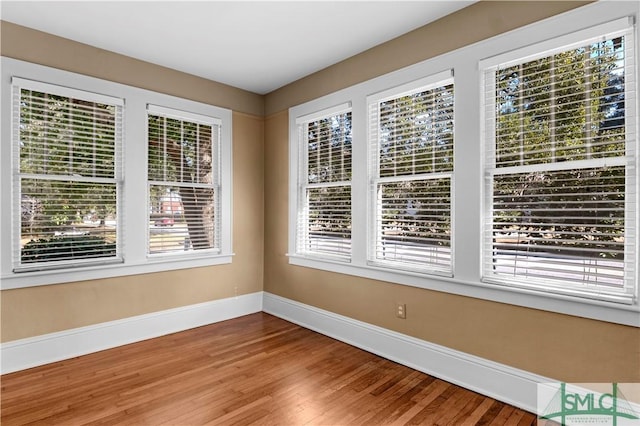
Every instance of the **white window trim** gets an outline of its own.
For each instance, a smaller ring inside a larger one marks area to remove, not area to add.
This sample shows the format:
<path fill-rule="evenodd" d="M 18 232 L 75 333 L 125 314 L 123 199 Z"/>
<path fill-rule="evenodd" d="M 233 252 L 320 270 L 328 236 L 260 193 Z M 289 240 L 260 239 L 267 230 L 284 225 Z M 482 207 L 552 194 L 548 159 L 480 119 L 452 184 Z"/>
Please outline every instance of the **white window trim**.
<path fill-rule="evenodd" d="M 223 121 L 218 118 L 189 112 L 152 104 L 148 104 L 145 125 L 146 132 L 145 137 L 147 144 L 147 150 L 149 139 L 148 130 L 149 116 L 153 115 L 181 120 L 183 121 L 211 126 L 218 126 L 221 130 L 223 126 Z M 147 226 L 146 241 L 147 255 L 148 259 L 165 258 L 169 259 L 176 258 L 194 258 L 205 257 L 222 253 L 221 247 L 215 246 L 211 248 L 200 250 L 166 252 L 160 253 L 150 253 L 150 241 L 151 235 L 150 230 Z M 214 161 L 212 165 L 214 178 L 212 184 L 206 186 L 214 189 L 216 194 L 215 197 L 221 201 L 216 203 L 216 210 L 215 227 L 219 228 L 221 223 L 219 215 L 222 210 L 220 207 L 222 200 L 219 195 L 222 189 L 221 178 L 221 164 L 219 152 L 220 148 L 212 144 L 213 151 L 212 156 Z M 152 209 L 149 201 L 150 189 L 150 185 L 166 185 L 168 182 L 160 181 L 151 181 L 147 180 L 146 191 L 146 211 L 148 212 Z M 219 241 L 222 233 L 220 229 L 214 229 L 214 242 Z M 196 186 L 204 187 L 201 184 Z"/>
<path fill-rule="evenodd" d="M 483 164 L 484 149 L 481 145 L 481 135 L 485 134 L 485 123 L 480 119 L 483 95 L 481 61 L 536 43 L 563 37 L 588 28 L 621 19 L 628 23 L 628 17 L 639 18 L 640 6 L 634 2 L 598 2 L 474 44 L 350 87 L 294 107 L 289 109 L 289 164 L 289 263 L 294 265 L 481 299 L 610 322 L 640 327 L 640 305 L 637 297 L 632 305 L 581 298 L 482 282 L 482 256 L 484 203 Z M 453 181 L 455 185 L 452 201 L 452 222 L 455 226 L 452 243 L 454 263 L 453 278 L 440 277 L 407 271 L 399 271 L 368 264 L 366 235 L 370 225 L 369 202 L 362 197 L 368 190 L 366 163 L 367 155 L 367 96 L 419 80 L 448 69 L 455 70 L 455 152 Z M 306 257 L 295 253 L 295 231 L 297 216 L 297 183 L 299 152 L 296 124 L 296 118 L 340 104 L 352 103 L 353 154 L 352 205 L 352 260 L 350 264 Z M 635 237 L 637 242 L 639 230 L 634 229 Z M 636 58 L 639 44 L 636 36 Z M 638 60 L 634 75 L 638 75 Z"/>
<path fill-rule="evenodd" d="M 12 268 L 12 213 L 10 208 L 0 209 L 0 286 L 2 290 L 114 277 L 231 263 L 233 254 L 232 245 L 232 116 L 231 110 L 134 87 L 9 58 L 2 57 L 0 90 L 1 130 L 0 160 L 2 164 L 0 171 L 0 205 L 12 206 L 12 168 L 10 164 L 13 150 L 11 140 L 11 79 L 16 77 L 94 93 L 124 99 L 123 173 L 124 181 L 122 200 L 123 207 L 120 222 L 123 231 L 122 252 L 124 263 L 110 264 L 43 271 L 13 273 Z M 147 107 L 148 103 L 186 112 L 189 117 L 201 116 L 218 118 L 222 123 L 220 163 L 221 202 L 220 253 L 203 255 L 147 258 L 145 229 L 148 225 L 146 194 L 147 145 L 146 140 Z"/>

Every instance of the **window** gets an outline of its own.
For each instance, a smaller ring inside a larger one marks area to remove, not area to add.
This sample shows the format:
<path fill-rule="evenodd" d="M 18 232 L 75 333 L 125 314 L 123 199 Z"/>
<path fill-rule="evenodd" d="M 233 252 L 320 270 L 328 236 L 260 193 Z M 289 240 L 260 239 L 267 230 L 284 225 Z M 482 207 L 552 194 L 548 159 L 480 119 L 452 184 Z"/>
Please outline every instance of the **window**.
<path fill-rule="evenodd" d="M 1 57 L 1 100 L 0 191 L 0 229 L 0 281 L 2 290 L 232 263 L 232 111 L 218 107 L 9 58 Z"/>
<path fill-rule="evenodd" d="M 595 36 L 532 56 L 501 62 L 487 68 L 485 74 L 487 131 L 486 176 L 487 211 L 483 270 L 486 280 L 503 284 L 603 300 L 632 303 L 637 278 L 635 245 L 637 144 L 635 124 L 634 54 L 633 33 L 628 29 L 601 34 L 599 29 L 594 29 Z"/>
<path fill-rule="evenodd" d="M 597 3 L 464 47 L 289 108 L 289 264 L 453 294 L 640 327 L 638 272 L 639 211 L 637 62 L 638 47 L 633 22 L 640 14 L 638 2 Z M 347 151 L 321 150 L 315 151 L 319 133 L 309 131 L 309 125 L 331 124 L 331 118 L 349 111 L 349 142 Z M 339 152 L 349 152 L 350 179 L 321 180 L 317 176 L 341 176 Z M 331 233 L 318 222 L 330 223 L 328 211 L 342 219 L 341 233 Z M 340 246 L 342 251 L 318 252 Z"/>
<path fill-rule="evenodd" d="M 453 166 L 453 82 L 450 72 L 445 72 L 446 80 L 441 80 L 442 76 L 431 78 L 435 83 L 423 82 L 424 86 L 414 89 L 417 83 L 412 83 L 410 92 L 398 93 L 398 89 L 391 89 L 392 95 L 385 93 L 369 97 L 370 124 L 369 139 L 371 166 L 371 194 L 373 217 L 373 228 L 370 237 L 370 261 L 375 264 L 404 269 L 452 274 L 451 249 L 451 189 Z"/>
<path fill-rule="evenodd" d="M 220 120 L 149 105 L 148 110 L 148 173 L 149 223 L 148 250 L 149 254 L 169 253 L 182 253 L 195 250 L 210 250 L 219 251 L 219 180 L 219 163 L 218 158 L 220 134 Z"/>
<path fill-rule="evenodd" d="M 299 195 L 300 206 L 299 211 L 300 216 L 297 232 L 297 253 L 306 255 L 331 257 L 337 260 L 349 260 L 351 255 L 351 193 L 352 155 L 351 112 L 347 110 L 349 106 L 341 106 L 331 111 L 324 111 L 317 117 L 302 117 L 298 120 L 299 138 L 303 148 L 300 152 L 302 156 Z"/>
<path fill-rule="evenodd" d="M 13 78 L 14 136 L 14 201 L 15 233 L 13 262 L 15 271 L 67 267 L 98 262 L 122 261 L 118 226 L 121 188 L 122 100 L 18 78 Z"/>

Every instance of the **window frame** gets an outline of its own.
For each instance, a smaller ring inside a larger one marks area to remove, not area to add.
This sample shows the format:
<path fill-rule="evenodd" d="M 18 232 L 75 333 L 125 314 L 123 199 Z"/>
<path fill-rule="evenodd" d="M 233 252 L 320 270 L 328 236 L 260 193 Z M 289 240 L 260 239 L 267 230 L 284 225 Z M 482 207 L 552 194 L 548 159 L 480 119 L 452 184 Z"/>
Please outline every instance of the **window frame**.
<path fill-rule="evenodd" d="M 370 192 L 369 197 L 369 223 L 371 227 L 367 236 L 368 250 L 368 265 L 428 275 L 439 275 L 447 277 L 453 277 L 453 267 L 454 263 L 453 250 L 454 223 L 453 204 L 454 175 L 453 164 L 450 171 L 442 172 L 426 172 L 395 176 L 391 178 L 380 177 L 380 158 L 379 154 L 380 144 L 380 139 L 376 137 L 378 129 L 373 129 L 373 124 L 379 124 L 379 119 L 373 120 L 374 110 L 377 117 L 379 113 L 379 106 L 381 102 L 398 98 L 419 92 L 451 85 L 455 95 L 455 84 L 452 70 L 447 70 L 437 74 L 371 95 L 367 96 L 367 108 L 370 114 L 367 129 L 367 143 L 368 147 Z M 414 180 L 433 180 L 447 178 L 450 186 L 449 192 L 450 200 L 449 206 L 450 232 L 449 242 L 450 252 L 450 260 L 447 268 L 431 263 L 419 264 L 377 258 L 377 247 L 381 232 L 377 225 L 380 212 L 379 192 L 377 188 L 380 183 L 387 183 L 404 182 Z M 454 140 L 455 124 L 452 130 L 452 153 L 455 144 Z M 455 114 L 455 100 L 452 107 Z"/>
<path fill-rule="evenodd" d="M 638 101 L 633 79 L 634 69 L 637 69 L 637 51 L 633 28 L 629 18 L 621 18 L 567 34 L 561 37 L 534 44 L 486 59 L 480 62 L 480 68 L 483 75 L 483 92 L 486 97 L 483 101 L 482 116 L 486 125 L 484 137 L 485 152 L 484 165 L 485 187 L 484 207 L 483 263 L 482 282 L 499 285 L 518 287 L 532 290 L 593 299 L 632 305 L 638 298 L 638 279 L 630 275 L 639 273 L 637 263 L 634 268 L 624 267 L 623 288 L 618 290 L 609 290 L 578 283 L 569 283 L 566 287 L 553 278 L 532 280 L 518 276 L 513 277 L 494 272 L 489 265 L 495 261 L 493 243 L 493 201 L 494 189 L 493 184 L 495 177 L 511 175 L 532 171 L 559 172 L 567 172 L 578 169 L 585 170 L 607 167 L 624 167 L 625 171 L 625 236 L 624 255 L 637 258 L 637 238 L 630 234 L 637 226 L 638 206 L 637 196 L 633 191 L 637 187 L 637 171 L 638 162 L 637 148 L 633 147 L 633 139 L 637 132 L 637 114 L 634 108 Z M 625 80 L 631 80 L 625 86 L 625 152 L 616 156 L 606 156 L 580 160 L 572 159 L 527 165 L 508 165 L 501 167 L 496 166 L 496 155 L 495 72 L 498 67 L 508 67 L 547 57 L 553 54 L 570 51 L 586 45 L 621 35 L 630 37 L 631 58 L 625 57 Z M 628 259 L 622 263 L 628 266 Z M 636 145 L 639 139 L 635 136 Z"/>
<path fill-rule="evenodd" d="M 70 268 L 14 273 L 13 268 L 12 249 L 15 232 L 13 226 L 13 209 L 0 209 L 0 286 L 2 290 L 157 272 L 232 263 L 232 242 L 232 110 L 152 91 L 1 56 L 0 109 L 2 113 L 2 144 L 0 148 L 0 182 L 1 186 L 0 205 L 11 205 L 14 195 L 11 189 L 14 177 L 13 168 L 9 162 L 14 156 L 13 143 L 4 143 L 12 140 L 12 97 L 11 78 L 16 77 L 118 98 L 124 99 L 123 124 L 122 171 L 123 181 L 122 185 L 121 242 L 122 263 L 85 266 Z M 148 219 L 147 200 L 139 194 L 146 194 L 147 174 L 147 104 L 158 105 L 173 109 L 215 118 L 221 120 L 220 161 L 221 208 L 220 243 L 220 252 L 173 257 L 147 257 L 146 247 Z"/>
<path fill-rule="evenodd" d="M 289 111 L 289 193 L 288 222 L 289 226 L 288 255 L 289 264 L 334 273 L 423 289 L 615 323 L 640 327 L 640 305 L 637 295 L 631 305 L 522 288 L 511 287 L 484 281 L 482 275 L 483 219 L 485 214 L 484 157 L 485 123 L 480 114 L 483 108 L 482 61 L 539 43 L 557 43 L 558 39 L 618 19 L 637 19 L 640 14 L 640 6 L 631 2 L 619 2 L 613 7 L 606 3 L 597 2 L 431 58 L 292 107 Z M 431 275 L 382 267 L 367 263 L 368 243 L 364 237 L 371 228 L 370 200 L 361 196 L 369 191 L 367 157 L 367 96 L 413 82 L 449 69 L 454 70 L 455 79 L 454 146 L 455 153 L 453 179 L 455 183 L 452 198 L 452 227 L 455 226 L 452 241 L 454 263 L 452 277 Z M 346 102 L 351 102 L 353 114 L 353 140 L 352 261 L 348 264 L 304 257 L 295 252 L 295 236 L 297 198 L 296 190 L 298 151 L 295 122 L 296 117 Z M 640 43 L 636 33 L 635 40 L 636 59 Z M 637 121 L 638 98 L 632 106 Z M 640 230 L 636 229 L 631 231 L 637 242 Z M 634 75 L 638 76 L 638 59 Z"/>
<path fill-rule="evenodd" d="M 20 242 L 12 237 L 12 260 L 14 273 L 22 273 L 33 271 L 46 271 L 115 263 L 122 263 L 122 231 L 121 226 L 122 180 L 123 115 L 124 99 L 113 97 L 17 77 L 11 77 L 12 94 L 12 111 L 22 100 L 21 90 L 35 91 L 49 95 L 59 96 L 75 100 L 86 101 L 105 104 L 116 108 L 114 115 L 113 177 L 109 178 L 99 177 L 90 177 L 71 174 L 23 173 L 21 169 L 21 149 L 19 145 L 20 125 L 19 118 L 12 123 L 12 141 L 13 160 L 11 167 L 14 172 L 13 186 L 12 214 L 15 219 L 13 225 L 13 235 L 22 235 L 21 205 L 23 192 L 22 178 L 57 182 L 113 184 L 115 189 L 116 228 L 115 226 L 116 241 L 115 246 L 116 252 L 114 256 L 76 259 L 67 259 L 52 261 L 23 263 L 21 259 Z M 14 116 L 22 119 L 22 114 L 14 111 Z"/>
<path fill-rule="evenodd" d="M 147 171 L 147 212 L 152 212 L 152 207 L 150 201 L 151 186 L 179 186 L 195 188 L 209 188 L 214 190 L 213 202 L 214 206 L 213 235 L 212 247 L 200 250 L 167 251 L 161 251 L 157 253 L 151 252 L 151 226 L 147 227 L 147 255 L 149 259 L 164 257 L 168 259 L 178 257 L 194 257 L 209 256 L 213 254 L 220 254 L 220 226 L 221 198 L 220 194 L 222 186 L 221 184 L 220 137 L 222 126 L 222 120 L 215 117 L 201 115 L 156 105 L 148 104 L 146 118 L 147 138 L 147 152 L 149 152 L 149 116 L 154 116 L 177 120 L 186 123 L 211 126 L 211 168 L 212 180 L 210 184 L 175 182 L 150 180 Z M 214 131 L 218 134 L 214 139 Z M 147 166 L 149 159 L 149 155 L 147 155 Z"/>

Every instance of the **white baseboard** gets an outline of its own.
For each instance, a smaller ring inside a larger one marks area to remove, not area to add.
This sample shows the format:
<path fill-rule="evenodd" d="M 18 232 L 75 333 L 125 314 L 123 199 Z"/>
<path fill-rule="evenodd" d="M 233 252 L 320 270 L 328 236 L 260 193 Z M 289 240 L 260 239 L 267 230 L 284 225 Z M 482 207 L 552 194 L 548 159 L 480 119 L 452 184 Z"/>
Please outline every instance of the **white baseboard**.
<path fill-rule="evenodd" d="M 250 294 L 181 307 L 64 331 L 7 342 L 0 345 L 0 372 L 4 374 L 99 351 L 160 336 L 222 321 L 257 312 L 262 310 L 263 292 L 257 292 Z"/>
<path fill-rule="evenodd" d="M 356 320 L 265 292 L 263 302 L 263 311 L 357 347 L 441 379 L 531 412 L 536 412 L 537 384 L 555 382 L 551 379 L 425 341 Z"/>
<path fill-rule="evenodd" d="M 551 379 L 399 333 L 265 292 L 258 292 L 250 294 L 172 309 L 65 331 L 8 342 L 0 345 L 0 372 L 5 374 L 90 353 L 263 311 L 438 378 L 535 413 L 538 384 L 558 382 Z M 640 405 L 633 404 L 635 412 L 640 413 Z"/>

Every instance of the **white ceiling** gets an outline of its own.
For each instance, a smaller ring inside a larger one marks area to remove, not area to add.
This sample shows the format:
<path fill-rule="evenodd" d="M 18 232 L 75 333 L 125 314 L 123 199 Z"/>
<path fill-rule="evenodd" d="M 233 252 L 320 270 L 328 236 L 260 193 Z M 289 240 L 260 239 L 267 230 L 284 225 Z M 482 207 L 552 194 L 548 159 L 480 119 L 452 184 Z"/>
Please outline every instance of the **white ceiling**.
<path fill-rule="evenodd" d="M 157 64 L 258 93 L 264 94 L 469 5 L 475 1 L 182 1 L 2 1 L 0 5 L 0 19 L 15 23 Z"/>

